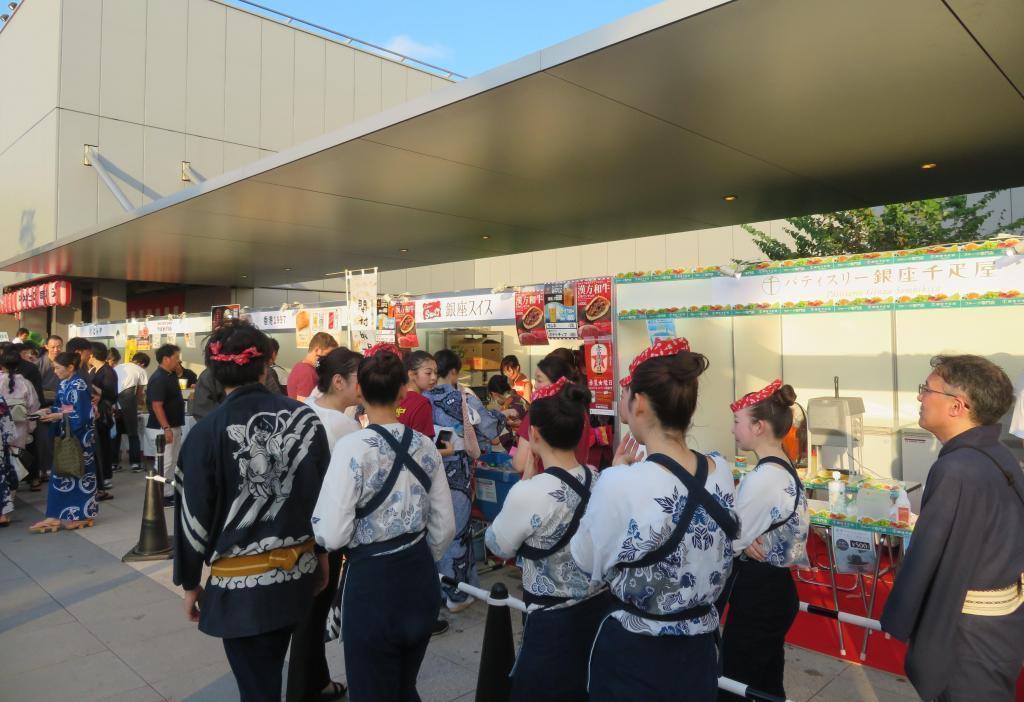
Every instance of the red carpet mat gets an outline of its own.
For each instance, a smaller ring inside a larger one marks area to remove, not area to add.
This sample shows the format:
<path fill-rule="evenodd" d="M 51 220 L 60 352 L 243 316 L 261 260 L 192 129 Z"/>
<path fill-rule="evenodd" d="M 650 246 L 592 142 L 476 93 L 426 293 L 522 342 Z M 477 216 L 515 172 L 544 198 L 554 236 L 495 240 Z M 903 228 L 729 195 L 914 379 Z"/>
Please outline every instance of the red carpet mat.
<path fill-rule="evenodd" d="M 866 659 L 862 661 L 860 655 L 866 631 L 859 627 L 841 623 L 845 647 L 845 655 L 840 655 L 837 621 L 800 611 L 787 636 L 788 643 L 825 654 L 899 675 L 905 675 L 903 663 L 907 648 L 903 643 L 876 632 L 869 637 Z M 884 605 L 892 586 L 893 574 L 886 574 L 879 579 L 873 613 L 867 614 L 858 589 L 851 592 L 839 591 L 839 610 L 879 620 Z M 800 601 L 834 610 L 831 588 L 826 585 L 818 586 L 796 580 Z M 827 563 L 826 547 L 818 537 L 812 534 L 808 546 L 811 563 Z M 816 578 L 821 583 L 830 583 L 827 571 L 801 571 L 804 578 Z M 853 575 L 837 575 L 837 585 L 841 588 L 852 588 L 856 582 Z M 1024 673 L 1018 681 L 1016 702 L 1024 702 Z M 870 595 L 871 580 L 869 576 L 865 580 L 867 595 Z M 888 564 L 888 560 L 883 558 L 882 564 L 883 570 Z"/>

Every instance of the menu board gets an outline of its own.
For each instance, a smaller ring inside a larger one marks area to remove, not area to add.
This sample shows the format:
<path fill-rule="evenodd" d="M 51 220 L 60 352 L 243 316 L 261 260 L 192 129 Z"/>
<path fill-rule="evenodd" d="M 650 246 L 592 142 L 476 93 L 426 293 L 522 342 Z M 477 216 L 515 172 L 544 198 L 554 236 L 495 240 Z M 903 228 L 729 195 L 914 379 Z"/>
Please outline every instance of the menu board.
<path fill-rule="evenodd" d="M 395 305 L 389 303 L 387 299 L 383 298 L 378 298 L 377 305 L 377 329 L 376 338 L 378 343 L 396 343 L 395 310 Z"/>
<path fill-rule="evenodd" d="M 152 349 L 152 337 L 147 324 L 143 323 L 141 327 L 139 328 L 136 341 L 136 351 L 148 351 Z"/>
<path fill-rule="evenodd" d="M 530 345 L 544 345 L 548 343 L 548 338 L 544 322 L 545 318 L 544 306 L 545 294 L 544 288 L 523 289 L 515 293 L 515 313 L 516 327 L 520 344 L 525 346 Z"/>
<path fill-rule="evenodd" d="M 576 339 L 580 335 L 577 326 L 577 312 L 575 300 L 575 282 L 558 282 L 545 284 L 544 288 L 545 308 L 545 324 L 548 339 Z"/>
<path fill-rule="evenodd" d="M 420 345 L 416 329 L 416 305 L 414 300 L 398 302 L 394 304 L 394 319 L 398 348 L 409 349 L 416 348 Z"/>
<path fill-rule="evenodd" d="M 613 342 L 609 340 L 597 340 L 591 337 L 586 340 L 584 348 L 587 382 L 592 394 L 591 412 L 597 414 L 609 414 L 613 412 L 615 398 L 614 385 L 614 372 L 613 367 L 614 357 Z"/>
<path fill-rule="evenodd" d="M 606 337 L 612 335 L 612 282 L 610 277 L 599 278 L 576 281 L 575 286 L 578 326 L 578 336 L 585 339 L 589 337 Z"/>
<path fill-rule="evenodd" d="M 313 309 L 309 311 L 310 319 L 310 329 L 313 334 L 321 332 L 329 334 L 339 345 L 343 343 L 342 332 L 343 324 L 343 314 L 340 308 L 335 308 L 323 308 Z"/>

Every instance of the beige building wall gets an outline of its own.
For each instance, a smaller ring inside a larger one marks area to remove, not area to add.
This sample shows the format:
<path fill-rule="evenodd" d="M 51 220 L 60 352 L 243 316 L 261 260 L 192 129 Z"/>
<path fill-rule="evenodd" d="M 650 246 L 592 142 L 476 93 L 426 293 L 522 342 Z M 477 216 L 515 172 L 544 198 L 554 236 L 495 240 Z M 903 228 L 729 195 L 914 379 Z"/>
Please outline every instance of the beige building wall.
<path fill-rule="evenodd" d="M 213 177 L 448 84 L 448 80 L 212 0 L 27 0 L 0 36 L 0 64 L 21 69 L 5 71 L 4 98 L 0 105 L 0 246 L 6 257 L 76 233 L 124 212 L 92 168 L 82 165 L 84 144 L 94 145 L 107 162 L 120 189 L 135 208 L 193 185 L 181 179 L 184 160 L 201 179 Z M 0 283 L 9 284 L 32 276 L 0 273 Z"/>

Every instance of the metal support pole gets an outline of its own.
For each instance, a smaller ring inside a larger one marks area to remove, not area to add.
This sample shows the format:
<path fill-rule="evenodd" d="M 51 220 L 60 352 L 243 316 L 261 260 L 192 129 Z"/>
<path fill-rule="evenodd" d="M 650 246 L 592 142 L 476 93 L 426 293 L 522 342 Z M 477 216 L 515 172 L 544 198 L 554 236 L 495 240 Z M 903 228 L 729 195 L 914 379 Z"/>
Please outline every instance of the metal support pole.
<path fill-rule="evenodd" d="M 96 171 L 100 179 L 114 197 L 125 212 L 130 212 L 136 208 L 125 196 L 108 171 L 105 165 L 106 161 L 98 152 L 95 145 L 84 145 L 83 165 L 93 167 Z"/>

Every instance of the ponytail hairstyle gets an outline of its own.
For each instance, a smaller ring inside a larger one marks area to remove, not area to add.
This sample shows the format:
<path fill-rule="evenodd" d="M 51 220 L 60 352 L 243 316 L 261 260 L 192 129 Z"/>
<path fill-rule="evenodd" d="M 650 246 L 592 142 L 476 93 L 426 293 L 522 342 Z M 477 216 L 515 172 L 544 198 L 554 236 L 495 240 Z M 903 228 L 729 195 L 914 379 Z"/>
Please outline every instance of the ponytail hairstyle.
<path fill-rule="evenodd" d="M 642 394 L 646 396 L 662 426 L 685 434 L 689 428 L 696 409 L 698 394 L 698 379 L 709 367 L 709 360 L 703 354 L 687 351 L 681 351 L 675 354 L 650 358 L 638 365 L 631 373 L 630 391 L 633 395 Z"/>
<path fill-rule="evenodd" d="M 538 362 L 537 366 L 553 384 L 563 377 L 572 383 L 581 383 L 582 379 L 574 354 L 570 349 L 559 348 L 554 350 Z"/>
<path fill-rule="evenodd" d="M 534 399 L 529 410 L 530 425 L 536 428 L 541 436 L 552 448 L 566 450 L 576 448 L 585 429 L 589 428 L 587 413 L 591 399 L 591 394 L 587 387 L 577 383 L 567 382 L 552 395 L 543 395 L 545 388 L 540 390 L 542 397 Z"/>
<path fill-rule="evenodd" d="M 365 356 L 359 363 L 357 375 L 362 396 L 366 404 L 373 405 L 390 405 L 397 402 L 401 389 L 407 382 L 407 376 L 402 360 L 391 351 L 382 350 L 371 356 Z"/>
<path fill-rule="evenodd" d="M 360 362 L 363 358 L 362 354 L 353 351 L 345 347 L 339 347 L 319 358 L 316 365 L 317 377 L 317 388 L 320 392 L 325 394 L 329 392 L 335 375 L 340 375 L 347 380 L 349 376 L 358 371 Z"/>
<path fill-rule="evenodd" d="M 204 352 L 205 365 L 211 370 L 215 379 L 224 386 L 230 388 L 239 387 L 246 384 L 258 382 L 268 364 L 271 355 L 269 339 L 266 334 L 258 329 L 250 323 L 239 320 L 228 320 L 210 334 Z"/>
<path fill-rule="evenodd" d="M 780 439 L 784 438 L 793 426 L 793 412 L 792 407 L 796 401 L 796 392 L 790 384 L 783 384 L 767 398 L 749 407 L 749 415 L 753 420 L 764 421 L 769 425 L 775 438 Z"/>
<path fill-rule="evenodd" d="M 77 352 L 65 351 L 57 355 L 55 359 L 55 363 L 67 367 L 71 367 L 76 371 L 80 370 L 81 359 Z"/>
<path fill-rule="evenodd" d="M 0 364 L 8 372 L 8 388 L 9 392 L 13 392 L 15 388 L 15 375 L 18 371 L 18 367 L 22 361 L 18 345 L 10 345 L 5 348 L 0 356 Z"/>

